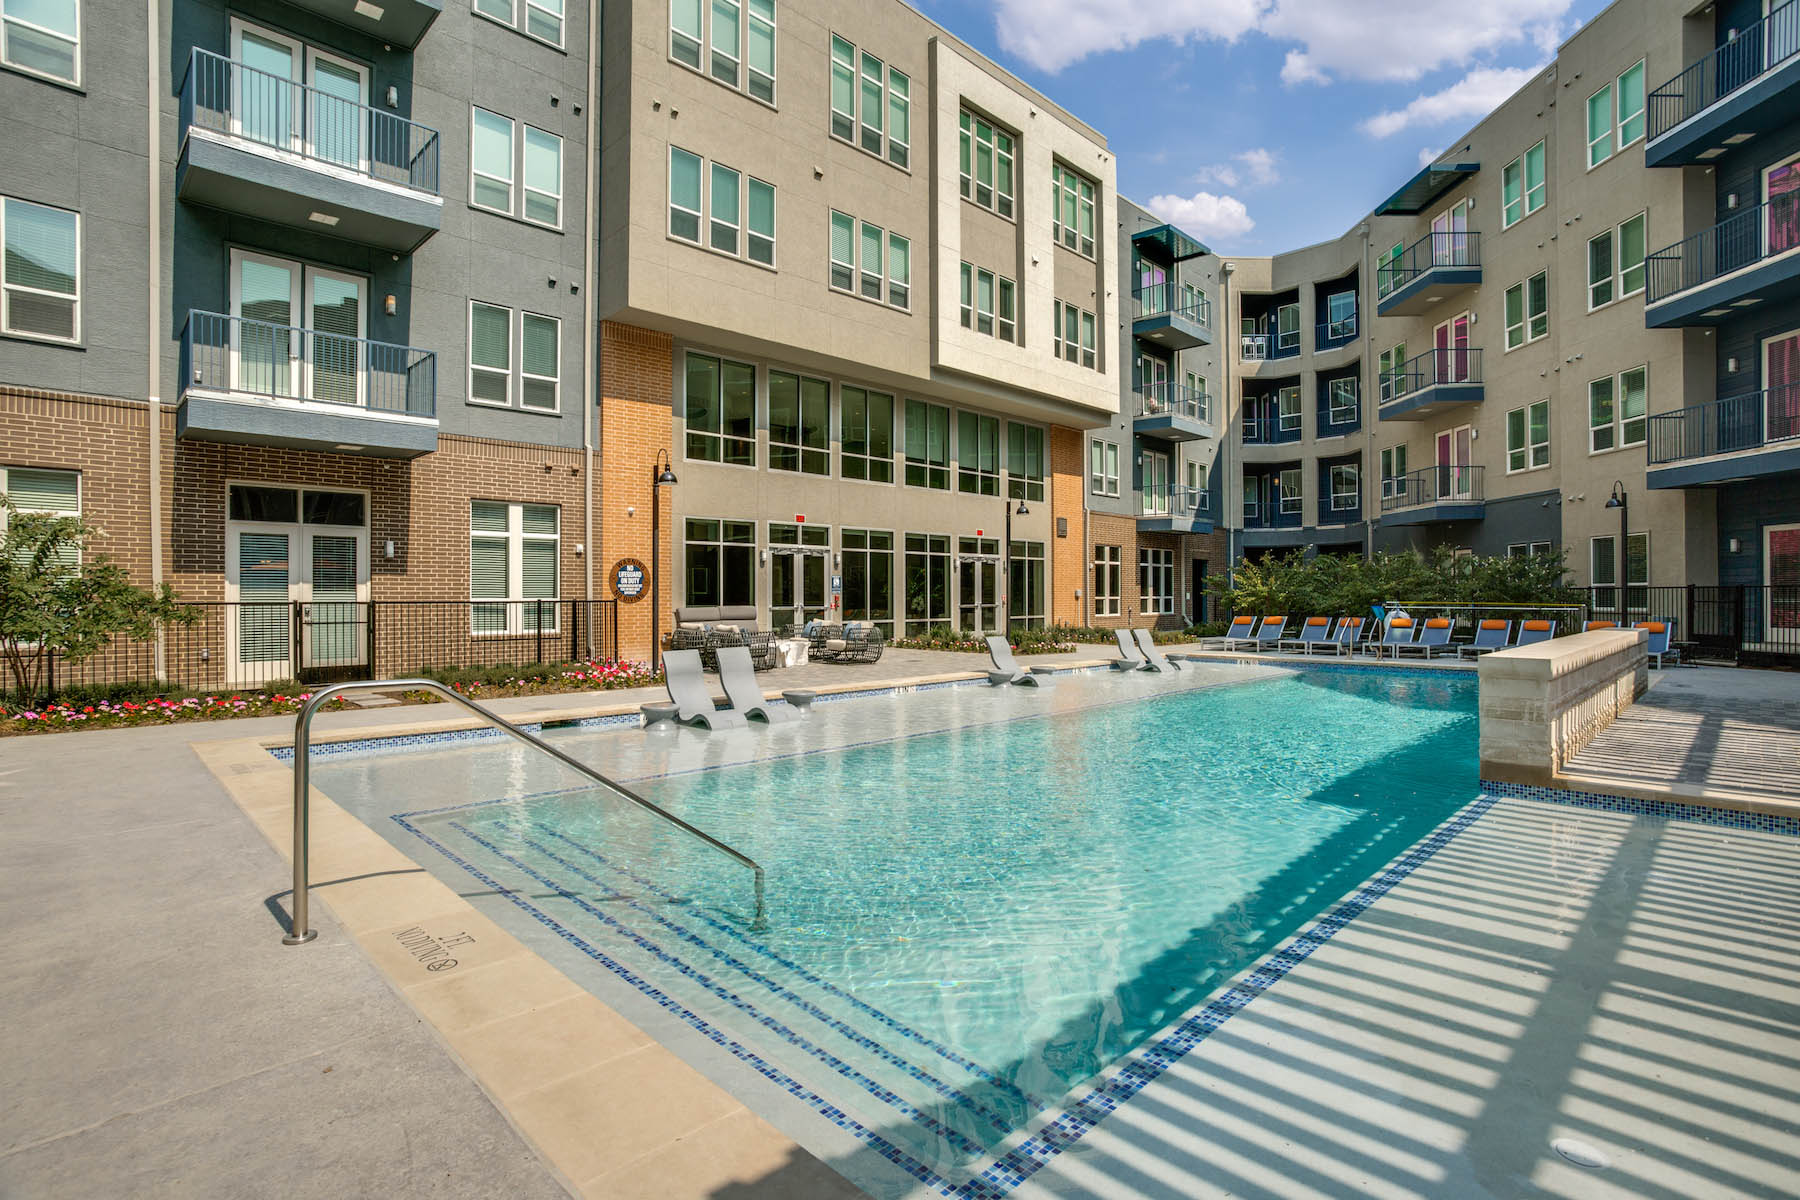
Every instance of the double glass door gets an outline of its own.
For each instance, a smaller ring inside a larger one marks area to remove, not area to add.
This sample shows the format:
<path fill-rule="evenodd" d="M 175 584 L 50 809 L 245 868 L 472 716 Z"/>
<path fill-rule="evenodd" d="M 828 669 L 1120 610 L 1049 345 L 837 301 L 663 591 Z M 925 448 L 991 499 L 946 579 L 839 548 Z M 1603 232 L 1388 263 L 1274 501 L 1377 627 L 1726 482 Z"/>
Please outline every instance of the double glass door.
<path fill-rule="evenodd" d="M 233 251 L 231 281 L 233 390 L 267 396 L 355 404 L 365 403 L 364 338 L 366 312 L 364 279 L 279 258 L 239 250 Z"/>
<path fill-rule="evenodd" d="M 1436 382 L 1440 384 L 1468 382 L 1471 378 L 1471 361 L 1470 342 L 1471 314 L 1463 313 L 1437 326 L 1434 335 Z"/>
<path fill-rule="evenodd" d="M 368 169 L 369 141 L 367 95 L 368 71 L 363 67 L 273 31 L 233 21 L 233 59 L 242 69 L 233 70 L 232 133 L 247 139 L 361 172 Z"/>
<path fill-rule="evenodd" d="M 959 537 L 956 564 L 958 629 L 965 633 L 983 635 L 1001 631 L 1001 562 L 998 539 Z"/>
<path fill-rule="evenodd" d="M 770 552 L 771 622 L 773 628 L 798 627 L 825 615 L 828 603 L 827 582 L 827 554 L 823 551 L 772 548 Z"/>
<path fill-rule="evenodd" d="M 1465 425 L 1436 434 L 1437 499 L 1471 499 L 1473 494 L 1472 445 L 1472 426 Z"/>
<path fill-rule="evenodd" d="M 359 528 L 323 530 L 288 524 L 234 523 L 229 526 L 227 572 L 228 592 L 238 603 L 230 626 L 232 683 L 242 685 L 295 677 L 303 670 L 357 665 L 367 661 L 363 606 L 368 580 L 367 533 Z M 298 601 L 301 625 L 297 639 L 293 623 Z"/>
<path fill-rule="evenodd" d="M 1470 201 L 1464 200 L 1448 210 L 1434 217 L 1431 224 L 1432 242 L 1432 266 L 1461 266 L 1470 264 L 1469 229 Z"/>

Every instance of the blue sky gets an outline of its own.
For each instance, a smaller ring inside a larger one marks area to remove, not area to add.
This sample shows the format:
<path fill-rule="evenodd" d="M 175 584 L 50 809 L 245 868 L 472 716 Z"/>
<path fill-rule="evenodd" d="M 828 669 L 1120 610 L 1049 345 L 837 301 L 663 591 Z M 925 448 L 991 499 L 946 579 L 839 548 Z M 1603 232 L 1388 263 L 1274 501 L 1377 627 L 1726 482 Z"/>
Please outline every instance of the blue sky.
<path fill-rule="evenodd" d="M 1116 153 L 1119 190 L 1226 253 L 1270 254 L 1338 236 L 1548 62 L 1557 44 L 1606 6 L 1603 0 L 911 0 L 919 9 L 1105 133 Z"/>

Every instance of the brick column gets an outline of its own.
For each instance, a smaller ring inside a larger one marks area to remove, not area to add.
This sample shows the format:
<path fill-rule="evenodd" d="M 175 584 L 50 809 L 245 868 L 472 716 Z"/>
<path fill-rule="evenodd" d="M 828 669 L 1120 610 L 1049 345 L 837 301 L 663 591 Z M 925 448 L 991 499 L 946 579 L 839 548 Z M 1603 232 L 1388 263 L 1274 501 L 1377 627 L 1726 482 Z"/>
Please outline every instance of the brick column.
<path fill-rule="evenodd" d="M 1083 536 L 1084 480 L 1085 476 L 1084 437 L 1079 429 L 1052 425 L 1049 430 L 1049 482 L 1053 526 L 1049 564 L 1050 622 L 1060 624 L 1081 624 L 1084 602 L 1075 593 L 1085 588 L 1087 548 Z M 1066 537 L 1058 522 L 1066 522 Z"/>
<path fill-rule="evenodd" d="M 595 562 L 598 595 L 611 597 L 615 566 L 623 559 L 634 558 L 661 576 L 662 632 L 670 630 L 681 573 L 674 561 L 673 509 L 670 488 L 653 489 L 653 472 L 658 452 L 671 452 L 672 340 L 667 334 L 613 322 L 602 322 L 600 341 L 601 390 L 598 449 L 603 466 L 599 482 L 599 556 Z M 641 599 L 619 603 L 620 654 L 627 658 L 651 662 L 652 599 L 648 585 Z M 651 547 L 651 504 L 661 504 L 659 545 Z"/>

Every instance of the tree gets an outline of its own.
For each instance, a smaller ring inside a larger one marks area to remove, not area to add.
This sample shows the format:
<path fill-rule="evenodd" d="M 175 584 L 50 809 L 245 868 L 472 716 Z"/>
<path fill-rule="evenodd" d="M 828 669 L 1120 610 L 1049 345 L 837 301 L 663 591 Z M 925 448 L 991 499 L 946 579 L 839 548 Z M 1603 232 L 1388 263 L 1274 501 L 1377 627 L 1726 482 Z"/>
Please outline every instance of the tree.
<path fill-rule="evenodd" d="M 1563 586 L 1565 568 L 1561 553 L 1531 557 L 1458 555 L 1450 547 L 1438 546 L 1428 555 L 1410 551 L 1377 553 L 1367 560 L 1355 557 L 1324 555 L 1308 558 L 1303 550 L 1238 564 L 1229 576 L 1216 576 L 1209 584 L 1224 606 L 1236 612 L 1298 616 L 1366 614 L 1374 604 L 1389 602 L 1428 605 L 1540 605 L 1582 603 L 1580 591 Z"/>
<path fill-rule="evenodd" d="M 163 624 L 191 624 L 196 615 L 178 606 L 175 594 L 166 584 L 152 590 L 133 584 L 124 570 L 102 554 L 88 554 L 88 546 L 101 532 L 77 517 L 17 512 L 2 493 L 0 503 L 6 522 L 0 541 L 0 648 L 17 694 L 28 701 L 48 691 L 51 661 L 79 662 L 98 653 L 118 637 L 141 641 L 152 638 Z"/>

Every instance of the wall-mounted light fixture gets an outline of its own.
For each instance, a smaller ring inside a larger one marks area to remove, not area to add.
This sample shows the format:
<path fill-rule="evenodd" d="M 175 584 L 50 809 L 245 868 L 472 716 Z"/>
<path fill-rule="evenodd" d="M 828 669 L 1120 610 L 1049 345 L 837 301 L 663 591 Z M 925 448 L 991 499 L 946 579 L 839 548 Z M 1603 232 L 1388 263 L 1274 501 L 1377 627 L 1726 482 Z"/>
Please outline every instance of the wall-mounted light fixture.
<path fill-rule="evenodd" d="M 1734 554 L 1739 553 L 1741 548 L 1741 543 L 1739 538 L 1735 537 L 1728 538 L 1728 552 Z"/>
<path fill-rule="evenodd" d="M 389 108 L 397 108 L 398 104 L 398 93 L 396 85 L 389 85 L 385 91 L 386 103 Z"/>
<path fill-rule="evenodd" d="M 1726 368 L 1728 373 L 1736 374 L 1739 369 L 1739 359 L 1735 356 L 1728 356 L 1726 362 Z"/>
<path fill-rule="evenodd" d="M 393 316 L 397 315 L 397 298 L 395 294 L 387 294 L 384 298 L 384 311 L 387 316 Z"/>
<path fill-rule="evenodd" d="M 391 539 L 387 539 L 384 543 L 383 553 L 385 558 L 390 560 L 394 558 L 396 553 L 395 542 Z"/>

